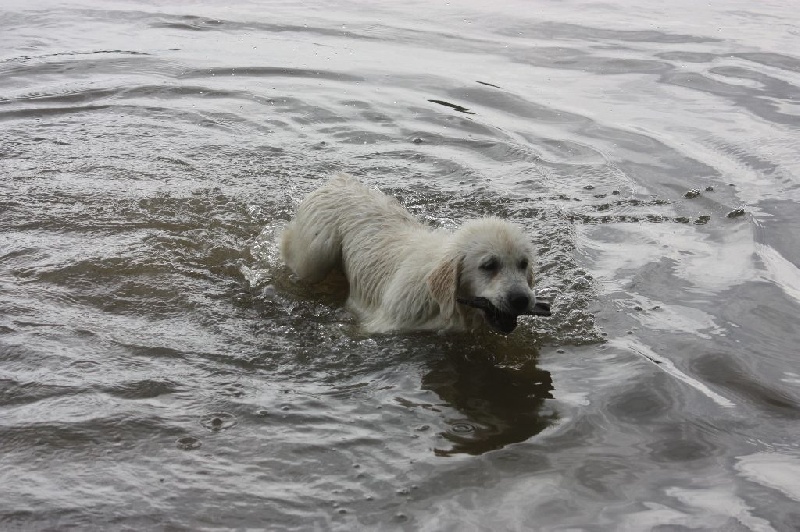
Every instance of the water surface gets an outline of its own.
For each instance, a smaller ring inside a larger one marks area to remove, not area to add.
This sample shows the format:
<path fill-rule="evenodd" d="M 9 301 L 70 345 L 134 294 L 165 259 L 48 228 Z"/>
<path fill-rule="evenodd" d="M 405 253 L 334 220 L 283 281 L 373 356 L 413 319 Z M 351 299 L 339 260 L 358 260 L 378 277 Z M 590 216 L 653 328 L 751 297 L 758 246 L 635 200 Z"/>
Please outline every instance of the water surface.
<path fill-rule="evenodd" d="M 0 26 L 0 529 L 200 528 L 498 530 L 795 530 L 800 528 L 800 374 L 797 361 L 800 303 L 800 54 L 800 18 L 791 2 L 639 2 L 636 7 L 575 0 L 564 2 L 449 3 L 201 2 L 165 7 L 156 2 L 22 2 L 4 6 Z M 280 263 L 274 238 L 303 196 L 339 170 L 395 196 L 426 224 L 449 228 L 484 214 L 504 217 L 523 225 L 537 247 L 538 285 L 558 292 L 552 319 L 528 318 L 513 335 L 362 334 L 344 308 L 340 285 L 297 286 Z"/>

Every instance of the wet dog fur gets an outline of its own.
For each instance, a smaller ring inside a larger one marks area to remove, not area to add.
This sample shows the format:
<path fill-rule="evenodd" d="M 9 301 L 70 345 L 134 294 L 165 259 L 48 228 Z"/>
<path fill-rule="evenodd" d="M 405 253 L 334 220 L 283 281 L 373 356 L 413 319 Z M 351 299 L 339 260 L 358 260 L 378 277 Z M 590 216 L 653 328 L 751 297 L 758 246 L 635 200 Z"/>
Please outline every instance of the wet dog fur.
<path fill-rule="evenodd" d="M 367 187 L 348 175 L 339 174 L 307 196 L 281 235 L 280 249 L 283 260 L 301 282 L 312 283 L 323 281 L 334 268 L 343 271 L 349 286 L 347 305 L 358 317 L 364 330 L 371 333 L 404 330 L 466 330 L 486 325 L 498 332 L 508 335 L 517 325 L 517 316 L 525 314 L 549 315 L 549 306 L 534 297 L 533 251 L 532 246 L 519 227 L 501 219 L 492 217 L 468 221 L 454 232 L 431 228 L 420 223 L 393 198 Z"/>

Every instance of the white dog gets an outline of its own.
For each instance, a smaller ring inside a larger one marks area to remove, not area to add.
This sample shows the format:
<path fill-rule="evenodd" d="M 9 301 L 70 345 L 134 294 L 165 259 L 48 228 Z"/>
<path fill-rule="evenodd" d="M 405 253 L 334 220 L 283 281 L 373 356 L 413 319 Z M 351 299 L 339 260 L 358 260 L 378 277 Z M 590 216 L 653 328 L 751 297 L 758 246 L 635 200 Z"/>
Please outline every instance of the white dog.
<path fill-rule="evenodd" d="M 470 221 L 453 233 L 423 226 L 393 198 L 366 187 L 350 176 L 340 174 L 306 197 L 281 236 L 281 254 L 286 264 L 300 280 L 311 283 L 322 281 L 335 267 L 343 270 L 349 284 L 348 307 L 355 311 L 367 332 L 386 332 L 396 330 L 444 329 L 465 330 L 484 323 L 506 335 L 515 329 L 519 314 L 551 315 L 547 302 L 537 302 L 533 292 L 532 247 L 518 227 L 500 219 L 487 218 Z"/>

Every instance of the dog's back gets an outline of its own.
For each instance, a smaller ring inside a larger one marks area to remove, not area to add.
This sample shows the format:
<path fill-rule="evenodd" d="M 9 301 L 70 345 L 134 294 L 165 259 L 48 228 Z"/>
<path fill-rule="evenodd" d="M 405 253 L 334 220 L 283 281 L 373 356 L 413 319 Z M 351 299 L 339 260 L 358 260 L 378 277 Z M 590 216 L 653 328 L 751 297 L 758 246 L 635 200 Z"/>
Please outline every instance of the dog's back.
<path fill-rule="evenodd" d="M 385 250 L 387 246 L 397 246 L 405 230 L 419 230 L 420 224 L 394 199 L 364 185 L 346 174 L 339 174 L 311 193 L 302 201 L 293 220 L 288 224 L 281 237 L 281 253 L 286 264 L 301 280 L 312 283 L 322 281 L 334 268 L 340 268 L 346 273 L 359 268 L 348 268 L 349 264 L 371 259 L 375 264 L 359 266 L 381 269 L 381 254 L 385 259 L 387 254 L 364 253 L 365 250 Z M 352 285 L 357 283 L 358 279 L 350 279 Z"/>
<path fill-rule="evenodd" d="M 338 268 L 345 274 L 349 285 L 348 305 L 360 316 L 370 330 L 389 330 L 409 321 L 417 315 L 424 321 L 437 307 L 429 298 L 426 280 L 432 265 L 442 255 L 443 234 L 419 223 L 394 199 L 374 189 L 368 188 L 348 175 L 338 175 L 302 200 L 294 219 L 287 226 L 281 238 L 281 252 L 286 265 L 303 281 L 312 283 L 321 281 L 334 269 Z"/>

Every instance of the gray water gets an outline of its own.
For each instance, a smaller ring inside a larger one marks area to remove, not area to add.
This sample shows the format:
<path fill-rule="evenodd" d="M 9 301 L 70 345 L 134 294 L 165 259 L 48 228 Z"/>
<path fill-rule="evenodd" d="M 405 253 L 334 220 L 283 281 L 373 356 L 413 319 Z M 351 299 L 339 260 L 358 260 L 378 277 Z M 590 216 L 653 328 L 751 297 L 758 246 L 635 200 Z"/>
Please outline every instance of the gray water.
<path fill-rule="evenodd" d="M 6 2 L 0 9 L 0 522 L 2 530 L 264 528 L 276 530 L 328 529 L 665 531 L 670 530 L 800 530 L 800 245 L 800 16 L 794 2 L 673 2 L 601 3 L 582 0 L 527 2 L 190 2 L 36 2 Z M 448 229 L 479 215 L 498 215 L 522 224 L 538 248 L 538 286 L 558 292 L 552 318 L 529 318 L 511 336 L 415 334 L 364 336 L 344 309 L 341 285 L 295 285 L 278 258 L 274 239 L 302 197 L 339 170 L 397 197 L 422 221 Z"/>

